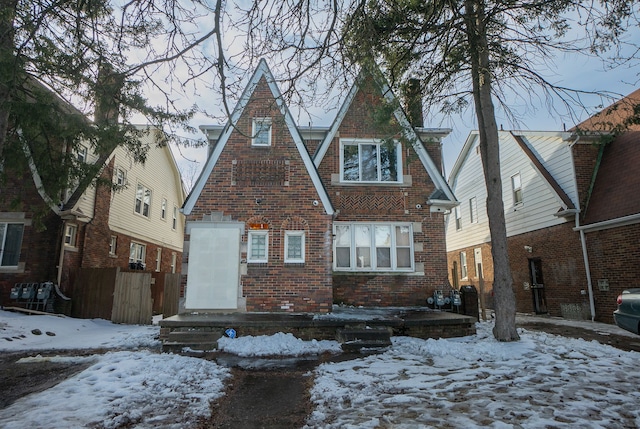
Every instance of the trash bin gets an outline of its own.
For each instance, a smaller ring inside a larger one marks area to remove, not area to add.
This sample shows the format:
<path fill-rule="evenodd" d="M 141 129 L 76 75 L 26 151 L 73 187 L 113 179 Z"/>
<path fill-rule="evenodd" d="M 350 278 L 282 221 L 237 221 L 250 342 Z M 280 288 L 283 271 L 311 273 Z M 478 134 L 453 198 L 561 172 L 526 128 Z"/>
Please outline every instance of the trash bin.
<path fill-rule="evenodd" d="M 479 321 L 479 315 L 478 294 L 477 289 L 472 285 L 467 285 L 465 286 L 461 286 L 460 291 L 462 302 L 461 308 L 462 310 L 462 314 L 474 317 Z"/>

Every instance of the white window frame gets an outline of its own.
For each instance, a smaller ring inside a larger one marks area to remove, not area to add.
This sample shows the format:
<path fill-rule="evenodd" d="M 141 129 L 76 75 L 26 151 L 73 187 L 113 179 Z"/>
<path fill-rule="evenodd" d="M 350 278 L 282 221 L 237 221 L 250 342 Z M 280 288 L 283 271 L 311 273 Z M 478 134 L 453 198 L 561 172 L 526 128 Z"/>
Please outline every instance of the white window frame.
<path fill-rule="evenodd" d="M 152 190 L 143 184 L 138 182 L 136 189 L 134 209 L 134 212 L 138 214 L 147 218 L 150 218 L 151 212 Z M 142 191 L 141 196 L 143 197 L 139 198 L 141 189 Z M 145 212 L 145 207 L 146 209 L 146 215 Z"/>
<path fill-rule="evenodd" d="M 474 224 L 478 222 L 477 202 L 477 198 L 474 196 L 469 199 L 470 220 L 470 224 Z"/>
<path fill-rule="evenodd" d="M 24 230 L 25 224 L 17 222 L 0 222 L 0 268 L 18 268 L 20 265 L 20 258 L 22 243 L 24 236 Z M 5 264 L 5 258 L 7 250 L 6 246 L 7 236 L 7 232 L 10 225 L 14 226 L 18 225 L 21 226 L 20 233 L 20 238 L 17 244 L 17 249 L 14 249 L 17 255 L 16 262 L 18 262 L 14 265 Z"/>
<path fill-rule="evenodd" d="M 161 218 L 162 220 L 166 220 L 167 204 L 167 200 L 166 198 L 162 198 L 161 205 Z"/>
<path fill-rule="evenodd" d="M 261 117 L 257 118 L 253 118 L 252 123 L 252 138 L 251 145 L 258 147 L 268 147 L 272 145 L 272 118 L 266 117 Z M 262 137 L 263 133 L 267 133 L 266 143 Z"/>
<path fill-rule="evenodd" d="M 333 228 L 334 239 L 333 248 L 333 269 L 336 271 L 359 272 L 415 272 L 415 254 L 413 238 L 413 229 L 411 223 L 375 222 L 335 222 Z M 339 227 L 348 228 L 349 239 L 348 244 L 350 260 L 348 267 L 338 266 L 338 261 L 337 252 L 338 248 L 347 248 L 347 246 L 338 246 L 338 233 L 337 231 Z M 390 229 L 391 241 L 389 245 L 380 245 L 383 243 L 376 243 L 376 226 L 388 227 Z M 390 267 L 378 266 L 378 260 L 377 249 L 389 248 L 389 253 Z M 369 227 L 368 236 L 360 236 L 363 238 L 368 238 L 368 246 L 359 246 L 357 242 L 356 233 L 357 227 Z M 409 249 L 409 255 L 410 267 L 398 267 L 398 249 Z M 408 245 L 402 245 L 398 243 L 396 228 L 408 228 Z M 364 266 L 358 265 L 364 265 L 357 257 L 358 250 L 369 248 L 368 261 L 370 265 Z"/>
<path fill-rule="evenodd" d="M 88 162 L 87 161 L 88 155 L 88 151 L 87 147 L 83 145 L 79 145 L 76 151 L 76 156 L 78 161 L 84 163 Z"/>
<path fill-rule="evenodd" d="M 161 270 L 162 254 L 162 248 L 157 248 L 156 263 L 156 267 L 155 271 L 158 272 L 162 271 Z"/>
<path fill-rule="evenodd" d="M 464 252 L 460 252 L 460 259 L 461 275 L 461 279 L 466 279 L 468 276 L 468 268 L 467 263 L 466 252 L 462 251 Z"/>
<path fill-rule="evenodd" d="M 458 231 L 462 229 L 462 220 L 461 211 L 459 206 L 456 206 L 454 210 L 455 218 L 455 223 L 456 231 Z"/>
<path fill-rule="evenodd" d="M 70 247 L 76 247 L 78 227 L 78 225 L 76 224 L 69 223 L 65 225 L 65 231 L 64 242 L 65 246 Z"/>
<path fill-rule="evenodd" d="M 177 228 L 178 210 L 177 206 L 175 206 L 173 207 L 172 224 L 172 230 L 176 230 Z"/>
<path fill-rule="evenodd" d="M 396 160 L 395 164 L 396 170 L 396 180 L 382 180 L 383 172 L 381 164 L 381 152 L 380 147 L 386 143 L 376 139 L 344 139 L 340 141 L 340 182 L 345 183 L 367 183 L 386 184 L 403 183 L 402 156 L 402 146 L 399 142 L 395 142 Z M 363 180 L 362 159 L 362 147 L 372 145 L 377 146 L 376 157 L 376 180 Z M 358 146 L 358 176 L 357 180 L 349 179 L 345 178 L 344 154 L 346 146 Z"/>
<path fill-rule="evenodd" d="M 129 260 L 130 263 L 136 263 L 140 262 L 144 267 L 146 258 L 146 245 L 144 244 L 132 241 L 130 245 L 130 249 Z"/>
<path fill-rule="evenodd" d="M 512 194 L 514 206 L 523 204 L 523 199 L 522 182 L 520 173 L 517 173 L 511 176 Z"/>
<path fill-rule="evenodd" d="M 176 273 L 177 259 L 177 254 L 176 252 L 172 252 L 171 265 L 171 273 Z"/>
<path fill-rule="evenodd" d="M 109 249 L 109 255 L 114 256 L 116 255 L 117 247 L 117 236 L 113 235 L 110 236 Z"/>
<path fill-rule="evenodd" d="M 269 235 L 268 230 L 249 230 L 247 238 L 247 263 L 268 263 L 269 247 Z M 265 247 L 264 256 L 256 255 L 253 254 L 253 236 L 254 237 L 263 236 L 265 241 Z"/>
<path fill-rule="evenodd" d="M 125 186 L 126 184 L 126 171 L 123 169 L 118 167 L 117 169 L 116 167 L 116 172 L 115 177 L 116 175 L 116 179 L 115 181 L 118 186 Z"/>
<path fill-rule="evenodd" d="M 305 263 L 305 231 L 299 230 L 291 230 L 289 231 L 285 231 L 284 250 L 285 254 L 284 261 L 286 263 Z M 301 257 L 297 258 L 289 256 L 289 241 L 291 237 L 301 237 Z"/>

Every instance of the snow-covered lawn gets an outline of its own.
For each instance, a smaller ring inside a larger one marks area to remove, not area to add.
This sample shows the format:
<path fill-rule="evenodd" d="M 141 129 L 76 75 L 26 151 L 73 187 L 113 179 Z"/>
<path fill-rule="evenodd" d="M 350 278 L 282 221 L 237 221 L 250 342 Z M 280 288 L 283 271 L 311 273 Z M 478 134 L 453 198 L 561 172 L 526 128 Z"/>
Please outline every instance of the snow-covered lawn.
<path fill-rule="evenodd" d="M 478 323 L 476 336 L 455 339 L 425 340 L 394 336 L 392 346 L 383 352 L 343 362 L 322 364 L 314 371 L 315 381 L 311 394 L 315 409 L 307 423 L 307 428 L 557 428 L 631 428 L 640 427 L 638 353 L 627 352 L 597 343 L 522 330 L 519 343 L 499 343 L 491 337 L 491 322 Z M 223 393 L 230 370 L 211 361 L 145 350 L 157 346 L 158 326 L 117 326 L 102 320 L 82 320 L 49 316 L 30 316 L 0 311 L 0 351 L 30 351 L 33 357 L 22 360 L 26 366 L 33 360 L 77 361 L 90 360 L 88 368 L 45 392 L 29 395 L 0 411 L 0 428 L 71 428 L 94 427 L 115 428 L 129 421 L 136 428 L 188 428 L 198 416 L 209 416 L 209 402 Z M 336 353 L 339 347 L 335 341 L 302 341 L 290 335 L 278 334 L 266 337 L 223 338 L 218 345 L 227 352 L 245 356 L 297 356 L 327 352 Z M 115 349 L 110 353 L 85 357 L 38 355 L 38 350 L 99 348 Z M 584 322 L 586 328 L 612 333 L 617 327 Z M 41 335 L 32 334 L 33 329 L 40 329 Z"/>

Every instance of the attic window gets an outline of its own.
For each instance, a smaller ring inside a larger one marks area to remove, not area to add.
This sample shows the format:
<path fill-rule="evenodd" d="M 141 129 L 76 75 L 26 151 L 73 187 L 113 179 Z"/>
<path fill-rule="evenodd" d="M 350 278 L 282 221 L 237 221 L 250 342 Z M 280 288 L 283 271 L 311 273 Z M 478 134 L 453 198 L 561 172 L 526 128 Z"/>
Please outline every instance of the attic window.
<path fill-rule="evenodd" d="M 272 140 L 271 138 L 272 122 L 271 118 L 254 118 L 252 128 L 252 146 L 263 147 L 271 146 Z"/>
<path fill-rule="evenodd" d="M 372 183 L 379 182 L 396 183 L 400 181 L 402 177 L 402 162 L 401 145 L 397 143 L 391 143 L 374 140 L 356 139 L 352 139 L 341 142 L 341 182 L 361 182 Z"/>

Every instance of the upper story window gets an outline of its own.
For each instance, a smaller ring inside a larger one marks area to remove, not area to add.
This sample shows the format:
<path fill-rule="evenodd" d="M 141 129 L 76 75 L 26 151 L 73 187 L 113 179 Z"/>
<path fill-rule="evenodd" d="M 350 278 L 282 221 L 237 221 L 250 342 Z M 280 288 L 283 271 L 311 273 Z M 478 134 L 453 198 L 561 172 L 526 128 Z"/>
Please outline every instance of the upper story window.
<path fill-rule="evenodd" d="M 119 186 L 125 186 L 126 184 L 126 172 L 125 170 L 121 168 L 117 168 L 116 171 L 116 184 Z"/>
<path fill-rule="evenodd" d="M 477 201 L 476 197 L 473 197 L 469 199 L 470 220 L 470 223 L 476 223 L 478 222 L 477 215 L 478 217 L 477 210 Z"/>
<path fill-rule="evenodd" d="M 6 223 L 0 222 L 0 267 L 18 267 L 24 229 L 24 224 L 20 223 Z"/>
<path fill-rule="evenodd" d="M 112 235 L 110 238 L 109 247 L 109 255 L 114 256 L 116 255 L 117 245 L 117 236 Z"/>
<path fill-rule="evenodd" d="M 257 231 L 249 230 L 248 236 L 247 263 L 264 263 L 268 262 L 268 249 L 269 245 L 268 238 L 268 230 L 255 230 Z"/>
<path fill-rule="evenodd" d="M 178 209 L 175 205 L 173 208 L 172 227 L 172 228 L 174 231 L 177 227 Z"/>
<path fill-rule="evenodd" d="M 397 143 L 391 144 L 374 140 L 363 140 L 353 139 L 341 141 L 341 169 L 340 173 L 341 181 L 346 182 L 363 182 L 376 183 L 381 182 L 390 183 L 397 183 L 402 181 L 402 162 L 401 145 Z"/>
<path fill-rule="evenodd" d="M 161 219 L 165 220 L 166 219 L 167 203 L 167 202 L 166 198 L 163 198 L 161 204 Z"/>
<path fill-rule="evenodd" d="M 460 207 L 459 206 L 454 209 L 455 214 L 456 230 L 460 230 L 462 227 L 462 220 Z"/>
<path fill-rule="evenodd" d="M 151 197 L 152 191 L 148 188 L 142 184 L 138 183 L 136 193 L 135 212 L 149 218 L 150 212 L 150 207 Z"/>
<path fill-rule="evenodd" d="M 87 161 L 88 152 L 87 147 L 83 146 L 84 145 L 79 145 L 76 151 L 76 156 L 78 161 L 84 163 L 88 162 Z"/>
<path fill-rule="evenodd" d="M 335 237 L 334 244 L 334 269 L 338 271 L 413 271 L 414 267 L 412 228 L 410 224 L 346 223 L 335 223 L 334 228 Z"/>
<path fill-rule="evenodd" d="M 272 142 L 272 137 L 271 139 L 272 131 L 272 118 L 254 118 L 252 125 L 252 146 L 258 146 L 262 147 L 271 146 Z"/>
<path fill-rule="evenodd" d="M 77 233 L 77 229 L 78 229 L 77 225 L 73 224 L 67 224 L 65 230 L 65 236 L 64 240 L 66 246 L 76 247 Z"/>
<path fill-rule="evenodd" d="M 285 231 L 285 263 L 305 263 L 305 235 L 304 231 Z"/>
<path fill-rule="evenodd" d="M 521 181 L 521 177 L 519 172 L 511 177 L 512 189 L 513 201 L 514 205 L 522 204 L 523 200 L 522 188 Z"/>

